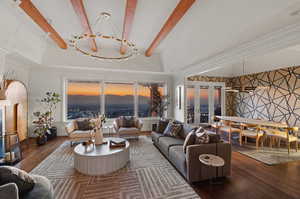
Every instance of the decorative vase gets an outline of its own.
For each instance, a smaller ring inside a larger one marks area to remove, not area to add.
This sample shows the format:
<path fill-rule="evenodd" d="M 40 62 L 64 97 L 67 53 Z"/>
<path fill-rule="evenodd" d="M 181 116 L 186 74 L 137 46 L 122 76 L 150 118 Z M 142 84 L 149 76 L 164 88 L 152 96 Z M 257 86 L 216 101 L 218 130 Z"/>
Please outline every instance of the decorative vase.
<path fill-rule="evenodd" d="M 102 131 L 99 130 L 101 129 L 96 129 L 95 136 L 95 145 L 101 145 L 103 142 L 103 135 Z"/>

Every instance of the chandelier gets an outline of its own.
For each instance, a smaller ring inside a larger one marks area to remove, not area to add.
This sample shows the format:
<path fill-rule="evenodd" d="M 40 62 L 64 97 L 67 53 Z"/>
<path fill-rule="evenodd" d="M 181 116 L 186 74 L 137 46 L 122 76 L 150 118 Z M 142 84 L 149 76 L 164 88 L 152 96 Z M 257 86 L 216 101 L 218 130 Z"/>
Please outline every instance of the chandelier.
<path fill-rule="evenodd" d="M 115 61 L 124 61 L 134 57 L 139 54 L 135 44 L 129 41 L 124 39 L 124 40 L 117 36 L 115 26 L 110 22 L 111 14 L 106 12 L 102 12 L 96 19 L 92 29 L 96 30 L 95 34 L 81 33 L 83 34 L 74 34 L 72 39 L 69 40 L 70 44 L 69 45 L 82 54 L 93 58 L 98 60 Z M 101 46 L 101 49 L 99 51 L 95 51 L 91 50 L 88 44 L 90 39 L 93 39 L 97 46 Z M 109 26 L 110 24 L 111 33 L 108 34 L 104 33 L 104 26 L 106 21 Z M 120 53 L 120 46 L 123 45 L 126 49 L 125 53 Z M 100 28 L 103 28 L 103 31 L 101 32 Z M 99 28 L 99 30 L 96 29 Z"/>

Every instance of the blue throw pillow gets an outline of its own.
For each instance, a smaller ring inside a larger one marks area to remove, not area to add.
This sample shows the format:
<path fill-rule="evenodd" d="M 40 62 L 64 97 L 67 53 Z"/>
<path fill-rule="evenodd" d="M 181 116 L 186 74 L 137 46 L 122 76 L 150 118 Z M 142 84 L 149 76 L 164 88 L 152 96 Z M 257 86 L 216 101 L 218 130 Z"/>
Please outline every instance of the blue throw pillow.
<path fill-rule="evenodd" d="M 178 123 L 173 122 L 169 122 L 168 126 L 166 128 L 163 133 L 163 135 L 167 136 L 176 137 L 180 137 L 180 135 L 179 134 L 182 128 L 182 125 Z"/>

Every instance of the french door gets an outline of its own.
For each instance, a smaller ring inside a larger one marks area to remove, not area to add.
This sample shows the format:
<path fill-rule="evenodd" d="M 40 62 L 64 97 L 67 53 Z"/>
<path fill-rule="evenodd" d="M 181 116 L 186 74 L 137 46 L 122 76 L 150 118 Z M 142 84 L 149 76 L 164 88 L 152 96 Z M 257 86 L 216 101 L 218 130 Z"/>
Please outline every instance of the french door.
<path fill-rule="evenodd" d="M 211 123 L 211 118 L 216 115 L 224 115 L 225 111 L 225 83 L 220 82 L 187 82 L 185 88 L 185 108 L 186 106 L 185 117 L 186 123 L 190 124 L 195 125 L 202 123 Z"/>

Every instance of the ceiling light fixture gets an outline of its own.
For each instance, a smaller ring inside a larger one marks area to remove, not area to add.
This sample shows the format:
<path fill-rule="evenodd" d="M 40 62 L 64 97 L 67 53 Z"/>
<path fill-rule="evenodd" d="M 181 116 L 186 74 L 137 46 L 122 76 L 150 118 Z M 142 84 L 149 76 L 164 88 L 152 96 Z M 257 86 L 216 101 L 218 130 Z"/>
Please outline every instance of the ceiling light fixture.
<path fill-rule="evenodd" d="M 100 30 L 94 34 L 91 34 L 85 33 L 73 36 L 73 39 L 70 40 L 70 46 L 76 48 L 74 49 L 84 55 L 91 57 L 98 60 L 115 61 L 120 61 L 127 60 L 134 57 L 138 54 L 138 50 L 136 47 L 136 45 L 131 42 L 127 40 L 120 39 L 120 37 L 117 37 L 114 31 L 113 32 L 113 33 L 108 35 L 100 32 Z M 83 47 L 88 45 L 88 40 L 91 40 L 89 39 L 94 39 L 96 40 L 98 44 L 108 42 L 112 42 L 116 43 L 120 45 L 123 44 L 126 48 L 127 49 L 125 54 L 121 54 L 119 50 L 119 48 L 116 50 L 111 50 L 110 55 L 103 53 L 103 49 L 108 48 L 101 45 L 102 49 L 99 49 L 101 50 L 95 52 L 88 48 Z M 102 12 L 96 19 L 94 29 L 103 25 L 105 21 L 110 22 L 111 30 L 115 30 L 113 24 L 108 20 L 111 18 L 111 14 L 110 14 L 106 12 Z M 115 54 L 114 56 L 112 55 L 111 54 Z"/>

